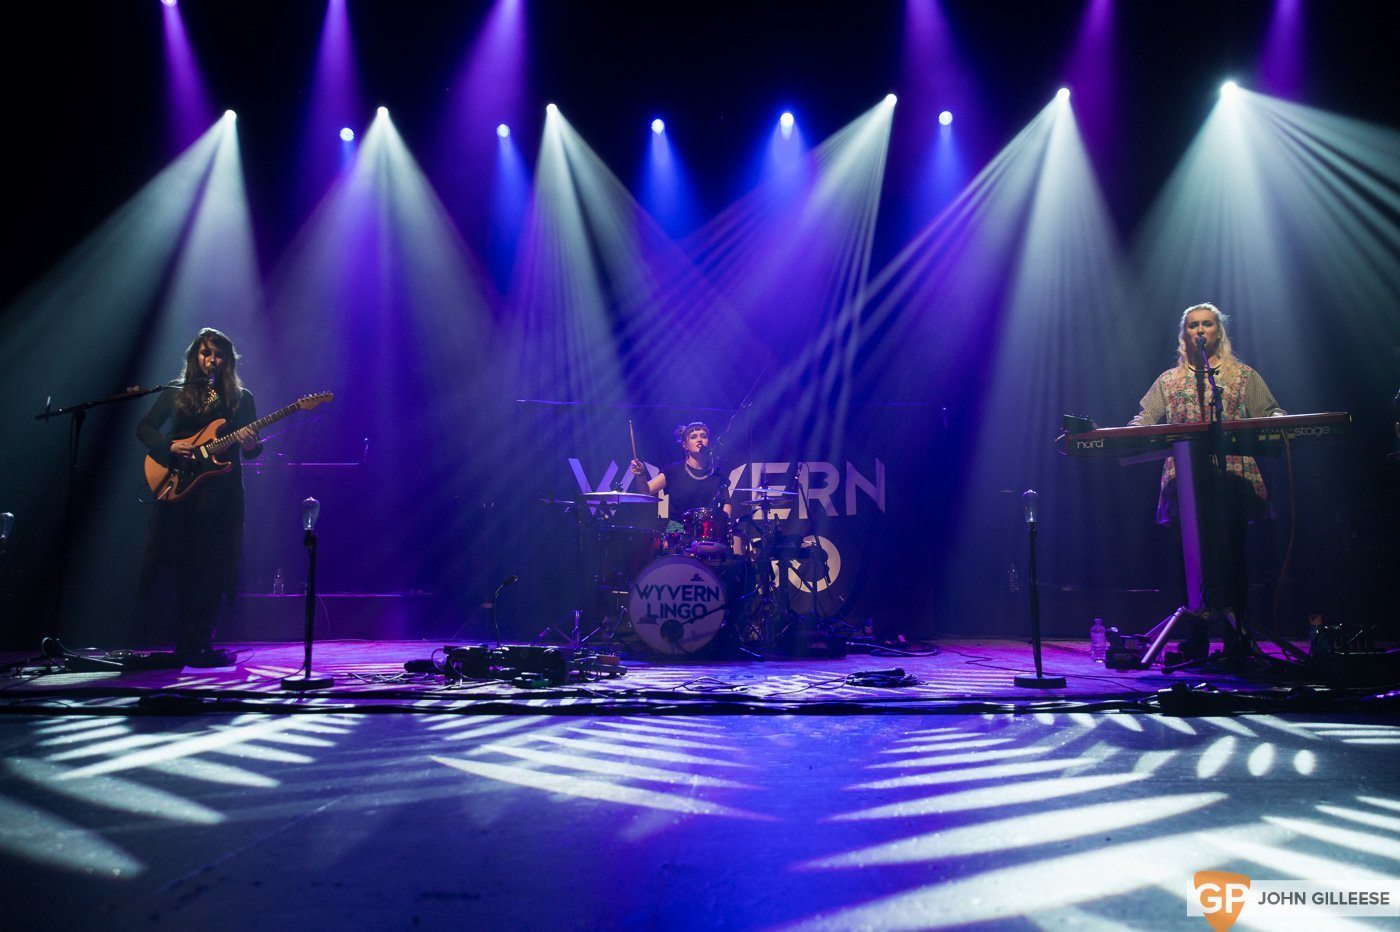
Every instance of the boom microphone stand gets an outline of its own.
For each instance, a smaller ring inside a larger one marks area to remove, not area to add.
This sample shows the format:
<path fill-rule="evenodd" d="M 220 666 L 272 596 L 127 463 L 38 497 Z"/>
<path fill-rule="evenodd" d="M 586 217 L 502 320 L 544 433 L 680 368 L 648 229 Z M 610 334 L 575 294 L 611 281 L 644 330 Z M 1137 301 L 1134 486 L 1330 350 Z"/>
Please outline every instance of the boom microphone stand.
<path fill-rule="evenodd" d="M 316 595 L 315 580 L 317 545 L 315 525 L 319 517 L 320 504 L 316 499 L 309 497 L 303 501 L 302 514 L 302 524 L 304 532 L 304 543 L 308 553 L 309 564 L 305 603 L 304 664 L 301 677 L 294 676 L 283 678 L 281 685 L 283 689 L 304 691 L 328 688 L 334 683 L 331 676 L 312 676 L 312 665 L 313 625 L 315 612 Z"/>
<path fill-rule="evenodd" d="M 58 636 L 62 619 L 62 602 L 74 520 L 81 432 L 89 409 L 109 404 L 129 401 L 178 386 L 160 385 L 145 389 L 134 387 L 118 394 L 57 409 L 51 409 L 51 398 L 46 403 L 45 409 L 34 416 L 36 420 L 47 421 L 60 416 L 71 416 L 71 424 L 67 473 L 68 479 L 58 549 L 57 564 L 50 625 L 54 636 Z"/>
<path fill-rule="evenodd" d="M 1044 674 L 1042 668 L 1040 617 L 1036 555 L 1036 545 L 1038 506 L 1038 494 L 1034 489 L 1025 491 L 1022 497 L 1026 522 L 1029 533 L 1029 584 L 1032 631 L 1032 642 L 1036 673 L 1018 675 L 1013 679 L 1016 686 L 1024 688 L 1052 689 L 1066 687 L 1066 679 L 1062 676 Z"/>

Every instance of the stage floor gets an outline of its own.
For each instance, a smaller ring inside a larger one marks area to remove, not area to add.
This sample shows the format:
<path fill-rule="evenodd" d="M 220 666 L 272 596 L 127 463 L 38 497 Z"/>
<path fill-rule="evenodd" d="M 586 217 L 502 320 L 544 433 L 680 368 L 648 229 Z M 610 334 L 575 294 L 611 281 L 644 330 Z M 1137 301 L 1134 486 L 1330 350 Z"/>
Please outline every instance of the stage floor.
<path fill-rule="evenodd" d="M 316 670 L 336 676 L 333 689 L 307 698 L 286 695 L 278 682 L 300 668 L 300 644 L 240 644 L 240 665 L 227 670 L 52 674 L 5 679 L 0 732 L 0 863 L 9 879 L 6 912 L 10 927 L 413 928 L 465 923 L 482 928 L 767 929 L 929 928 L 978 922 L 989 928 L 1204 927 L 1186 914 L 1186 888 L 1196 870 L 1229 869 L 1257 879 L 1393 886 L 1400 853 L 1400 724 L 1393 702 L 1368 691 L 1308 690 L 1226 675 L 1115 673 L 1090 662 L 1083 641 L 1047 644 L 1045 669 L 1068 677 L 1067 689 L 1033 694 L 1010 683 L 1030 666 L 1029 648 L 1016 641 L 952 641 L 934 656 L 630 665 L 620 679 L 530 691 L 501 683 L 446 687 L 440 675 L 403 675 L 404 662 L 430 656 L 425 642 L 333 642 L 316 646 Z M 852 686 L 849 674 L 899 666 L 920 681 L 900 689 Z M 1159 689 L 1190 684 L 1201 715 L 1160 715 Z M 1346 928 L 1395 928 L 1395 919 L 1350 919 Z"/>

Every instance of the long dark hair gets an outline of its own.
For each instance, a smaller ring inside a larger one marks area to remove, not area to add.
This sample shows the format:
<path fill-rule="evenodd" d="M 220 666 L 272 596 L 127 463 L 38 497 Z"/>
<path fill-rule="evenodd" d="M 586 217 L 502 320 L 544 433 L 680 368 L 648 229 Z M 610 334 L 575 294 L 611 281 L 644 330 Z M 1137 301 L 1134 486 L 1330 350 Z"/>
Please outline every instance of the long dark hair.
<path fill-rule="evenodd" d="M 201 348 L 208 345 L 220 351 L 225 359 L 220 371 L 216 389 L 229 414 L 233 414 L 237 409 L 241 400 L 243 385 L 237 373 L 237 354 L 231 339 L 219 330 L 212 328 L 203 328 L 199 332 L 186 350 L 184 368 L 180 379 L 182 387 L 176 400 L 177 410 L 187 415 L 201 408 L 207 387 L 199 363 L 199 353 Z"/>

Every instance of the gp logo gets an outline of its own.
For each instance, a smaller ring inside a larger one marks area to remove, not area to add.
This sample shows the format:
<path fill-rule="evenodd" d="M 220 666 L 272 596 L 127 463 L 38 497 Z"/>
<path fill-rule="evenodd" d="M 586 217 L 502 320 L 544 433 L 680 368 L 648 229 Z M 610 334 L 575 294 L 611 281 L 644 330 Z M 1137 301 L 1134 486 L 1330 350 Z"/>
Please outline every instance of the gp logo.
<path fill-rule="evenodd" d="M 1205 918 L 1216 932 L 1224 932 L 1236 922 L 1246 901 L 1251 882 L 1249 877 L 1241 874 L 1221 871 L 1197 871 L 1194 876 L 1193 894 L 1204 912 Z"/>

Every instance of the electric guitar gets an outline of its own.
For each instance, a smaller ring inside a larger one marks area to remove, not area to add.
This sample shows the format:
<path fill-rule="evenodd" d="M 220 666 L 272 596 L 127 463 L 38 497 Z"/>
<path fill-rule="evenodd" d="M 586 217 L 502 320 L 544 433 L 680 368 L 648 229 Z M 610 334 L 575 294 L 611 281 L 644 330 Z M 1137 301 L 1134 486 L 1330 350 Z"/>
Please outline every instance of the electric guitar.
<path fill-rule="evenodd" d="M 256 435 L 261 429 L 298 411 L 312 409 L 323 403 L 333 400 L 333 392 L 324 392 L 302 397 L 292 404 L 277 410 L 221 437 L 220 432 L 227 424 L 227 418 L 215 419 L 199 432 L 188 438 L 192 443 L 189 459 L 172 456 L 169 466 L 160 465 L 150 454 L 145 458 L 144 468 L 146 481 L 157 502 L 173 502 L 184 498 L 206 477 L 223 474 L 232 469 L 232 458 L 219 456 L 232 446 Z"/>

